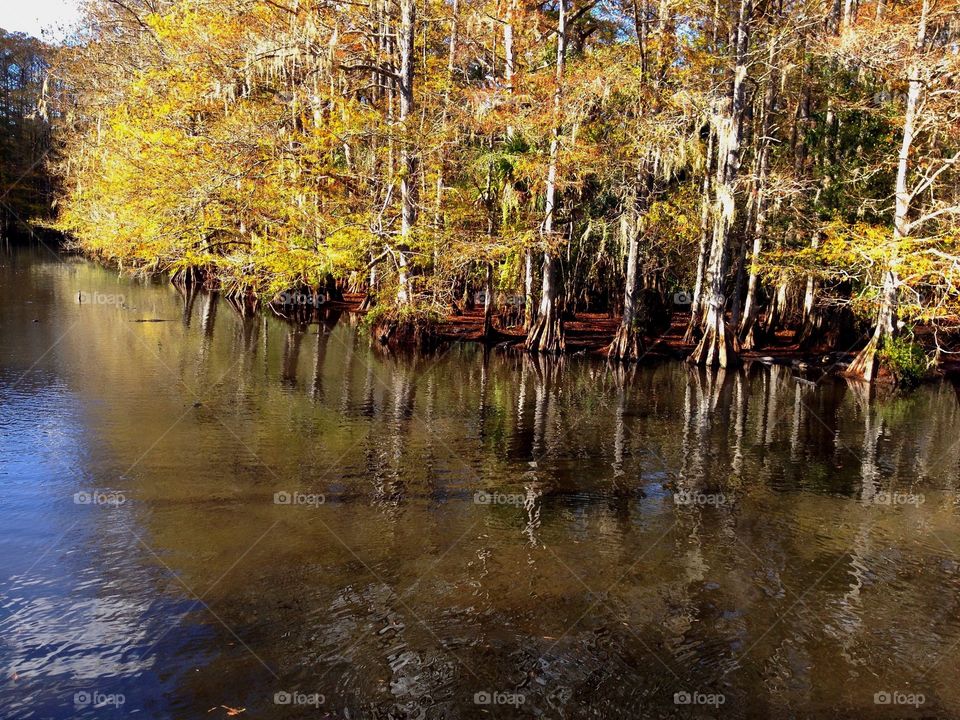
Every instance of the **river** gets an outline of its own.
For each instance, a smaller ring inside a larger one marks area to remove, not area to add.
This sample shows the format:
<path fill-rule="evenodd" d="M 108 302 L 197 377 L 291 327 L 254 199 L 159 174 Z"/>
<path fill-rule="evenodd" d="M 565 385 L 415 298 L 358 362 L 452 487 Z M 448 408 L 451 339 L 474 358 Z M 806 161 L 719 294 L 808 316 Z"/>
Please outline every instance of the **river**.
<path fill-rule="evenodd" d="M 268 313 L 245 319 L 213 294 L 186 296 L 162 279 L 134 279 L 75 257 L 35 248 L 0 254 L 0 670 L 0 715 L 5 718 L 419 718 L 960 717 L 960 519 L 960 405 L 950 384 L 929 384 L 908 395 L 873 391 L 830 376 L 815 382 L 776 365 L 709 373 L 673 361 L 619 372 L 592 358 L 536 359 L 473 345 L 454 345 L 432 354 L 395 357 L 370 347 L 369 334 L 348 314 L 300 327 Z"/>

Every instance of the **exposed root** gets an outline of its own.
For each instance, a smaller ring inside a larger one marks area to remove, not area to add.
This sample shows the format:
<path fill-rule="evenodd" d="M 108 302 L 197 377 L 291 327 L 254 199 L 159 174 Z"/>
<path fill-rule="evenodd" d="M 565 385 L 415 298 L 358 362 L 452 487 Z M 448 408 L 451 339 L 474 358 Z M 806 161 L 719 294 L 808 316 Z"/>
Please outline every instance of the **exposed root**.
<path fill-rule="evenodd" d="M 555 305 L 551 305 L 549 311 L 540 313 L 527 336 L 524 347 L 528 352 L 558 355 L 565 351 L 566 345 L 562 319 Z"/>
<path fill-rule="evenodd" d="M 749 323 L 745 333 L 743 333 L 740 342 L 740 350 L 752 350 L 762 345 L 764 341 L 764 334 L 763 329 L 758 321 L 755 319 Z"/>
<path fill-rule="evenodd" d="M 684 344 L 693 344 L 698 342 L 702 336 L 702 315 L 695 310 L 692 310 L 690 319 L 683 337 Z"/>
<path fill-rule="evenodd" d="M 372 335 L 379 345 L 394 351 L 409 349 L 426 350 L 431 350 L 437 347 L 441 340 L 436 323 L 420 318 L 397 318 L 388 316 L 377 321 L 371 328 Z"/>
<path fill-rule="evenodd" d="M 721 316 L 712 319 L 708 324 L 701 340 L 687 360 L 694 364 L 707 367 L 734 367 L 740 363 L 740 348 L 733 330 L 728 328 L 725 319 Z"/>
<path fill-rule="evenodd" d="M 646 346 L 642 334 L 631 324 L 621 324 L 606 351 L 608 359 L 629 362 L 639 361 L 646 351 Z"/>
<path fill-rule="evenodd" d="M 883 333 L 875 333 L 867 344 L 857 355 L 844 374 L 852 378 L 861 379 L 867 382 L 872 382 L 878 377 L 880 370 L 880 363 L 879 354 L 884 345 L 885 337 Z"/>

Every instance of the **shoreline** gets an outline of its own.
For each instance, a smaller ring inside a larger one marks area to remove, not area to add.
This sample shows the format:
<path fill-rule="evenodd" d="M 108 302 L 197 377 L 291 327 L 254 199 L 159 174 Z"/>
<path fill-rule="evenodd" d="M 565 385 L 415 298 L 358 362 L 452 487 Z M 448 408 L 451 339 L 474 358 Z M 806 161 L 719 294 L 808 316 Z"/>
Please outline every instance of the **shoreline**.
<path fill-rule="evenodd" d="M 845 351 L 830 350 L 820 351 L 801 350 L 794 339 L 795 331 L 787 328 L 776 333 L 775 342 L 754 350 L 743 350 L 740 355 L 743 366 L 753 363 L 790 366 L 800 371 L 843 376 L 846 368 L 856 355 L 856 347 Z M 448 313 L 436 327 L 438 342 L 466 342 L 521 351 L 526 335 L 521 326 L 496 327 L 497 337 L 488 341 L 483 334 L 483 308 L 463 309 L 460 314 Z M 581 313 L 564 323 L 567 348 L 565 356 L 584 356 L 607 361 L 606 348 L 613 339 L 621 318 L 603 313 Z M 623 365 L 642 365 L 648 362 L 666 360 L 685 361 L 696 345 L 682 341 L 690 318 L 690 311 L 674 311 L 668 329 L 658 336 L 647 337 L 647 351 L 641 359 Z M 327 303 L 326 307 L 362 316 L 369 312 L 361 307 L 366 294 L 344 292 L 343 301 Z M 933 369 L 927 381 L 946 380 L 960 383 L 960 359 L 955 361 L 945 360 Z M 878 378 L 874 384 L 892 385 L 890 378 Z M 402 345 L 399 350 L 413 349 Z M 297 321 L 281 315 L 284 320 Z"/>
<path fill-rule="evenodd" d="M 370 310 L 363 307 L 367 293 L 342 290 L 342 299 L 328 300 L 313 306 L 288 306 L 308 311 L 308 317 L 289 316 L 279 311 L 285 306 L 258 300 L 241 308 L 241 299 L 223 291 L 216 275 L 195 276 L 192 282 L 178 282 L 173 274 L 165 269 L 146 273 L 153 277 L 162 278 L 180 292 L 200 292 L 215 293 L 228 302 L 236 312 L 254 314 L 268 310 L 285 322 L 311 324 L 321 321 L 317 313 L 323 309 L 350 313 L 359 317 L 365 317 Z M 741 366 L 753 363 L 789 365 L 801 371 L 842 376 L 847 366 L 854 358 L 859 344 L 845 350 L 801 350 L 795 340 L 795 328 L 777 331 L 774 341 L 754 350 L 742 350 L 740 356 Z M 456 313 L 449 309 L 434 328 L 436 342 L 467 342 L 522 351 L 522 345 L 526 336 L 521 325 L 502 327 L 497 326 L 498 315 L 494 321 L 496 337 L 488 341 L 483 334 L 483 308 L 477 307 Z M 613 339 L 621 318 L 603 313 L 582 312 L 564 323 L 567 350 L 561 355 L 584 356 L 607 360 L 606 349 Z M 694 349 L 694 344 L 682 341 L 691 315 L 687 310 L 674 310 L 671 315 L 669 328 L 659 336 L 646 336 L 647 350 L 639 360 L 622 364 L 642 365 L 649 361 L 671 360 L 684 361 Z M 960 355 L 956 359 L 942 358 L 923 382 L 944 380 L 960 384 Z M 67 250 L 68 254 L 114 269 L 114 265 L 100 257 L 78 250 Z M 875 379 L 874 384 L 893 385 L 892 377 L 882 376 Z M 414 350 L 416 343 L 401 342 L 395 350 Z M 922 345 L 928 329 L 920 327 L 916 340 Z"/>

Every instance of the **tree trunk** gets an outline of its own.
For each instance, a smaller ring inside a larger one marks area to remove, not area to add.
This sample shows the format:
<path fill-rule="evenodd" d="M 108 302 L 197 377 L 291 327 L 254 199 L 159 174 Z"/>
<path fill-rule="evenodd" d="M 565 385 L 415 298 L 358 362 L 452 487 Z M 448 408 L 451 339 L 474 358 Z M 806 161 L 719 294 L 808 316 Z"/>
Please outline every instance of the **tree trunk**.
<path fill-rule="evenodd" d="M 562 318 L 559 306 L 559 260 L 552 256 L 550 252 L 545 252 L 543 258 L 543 278 L 541 290 L 541 299 L 538 316 L 526 338 L 525 346 L 528 351 L 550 354 L 561 354 L 565 349 L 565 341 Z"/>
<path fill-rule="evenodd" d="M 842 19 L 842 30 L 846 30 L 852 27 L 855 20 L 856 12 L 856 6 L 853 0 L 844 0 L 843 14 Z"/>
<path fill-rule="evenodd" d="M 493 263 L 487 262 L 486 267 L 484 309 L 484 316 L 483 331 L 484 337 L 488 340 L 495 337 L 496 333 L 493 325 L 494 307 L 495 309 L 494 296 L 494 268 Z"/>
<path fill-rule="evenodd" d="M 513 27 L 514 14 L 517 0 L 509 0 L 503 32 L 504 36 L 504 54 L 505 58 L 504 73 L 504 80 L 507 92 L 512 97 L 514 88 L 513 83 L 515 68 L 514 43 L 514 25 Z M 514 134 L 514 130 L 512 126 L 508 125 L 506 129 L 506 135 L 508 139 L 512 139 Z"/>
<path fill-rule="evenodd" d="M 739 327 L 741 321 L 745 287 L 747 283 L 748 276 L 746 264 L 747 244 L 745 236 L 737 245 L 733 270 L 734 284 L 729 304 L 730 324 L 734 331 Z"/>
<path fill-rule="evenodd" d="M 799 347 L 804 349 L 812 347 L 817 344 L 823 320 L 823 316 L 816 304 L 816 296 L 818 288 L 818 284 L 814 275 L 811 273 L 807 275 L 803 307 L 802 324 L 797 340 Z M 820 240 L 819 234 L 815 233 L 811 241 L 811 247 L 814 249 L 818 248 Z"/>
<path fill-rule="evenodd" d="M 879 359 L 878 355 L 888 340 L 894 337 L 896 332 L 896 322 L 897 290 L 898 281 L 895 270 L 891 269 L 886 272 L 878 313 L 876 328 L 869 342 L 858 354 L 847 370 L 849 376 L 859 378 L 871 383 L 876 378 L 879 368 Z"/>
<path fill-rule="evenodd" d="M 692 343 L 698 340 L 703 318 L 703 278 L 709 258 L 710 245 L 711 177 L 714 137 L 713 126 L 711 122 L 709 134 L 702 189 L 701 228 L 696 277 L 691 302 L 691 317 L 683 341 L 687 343 Z"/>
<path fill-rule="evenodd" d="M 919 64 L 914 64 L 909 71 L 909 82 L 903 128 L 903 136 L 899 154 L 896 180 L 893 242 L 888 259 L 880 301 L 875 330 L 870 340 L 853 361 L 847 371 L 850 376 L 860 378 L 868 382 L 874 380 L 879 369 L 879 354 L 889 340 L 896 336 L 897 328 L 897 310 L 899 281 L 897 267 L 900 243 L 908 238 L 910 229 L 908 219 L 912 198 L 912 194 L 908 188 L 909 156 L 914 135 L 917 112 L 922 86 Z M 925 43 L 927 19 L 929 14 L 930 0 L 924 0 L 922 8 L 915 48 L 917 52 L 922 52 Z"/>
<path fill-rule="evenodd" d="M 759 343 L 756 334 L 756 327 L 758 315 L 757 298 L 759 262 L 766 226 L 768 207 L 766 192 L 766 184 L 769 173 L 769 151 L 772 127 L 772 114 L 776 103 L 777 75 L 775 68 L 776 52 L 776 44 L 772 37 L 769 41 L 769 53 L 768 57 L 769 73 L 766 86 L 759 142 L 759 164 L 755 190 L 756 219 L 754 227 L 749 278 L 742 320 L 739 329 L 739 337 L 743 349 L 752 349 Z"/>
<path fill-rule="evenodd" d="M 505 58 L 504 79 L 508 94 L 512 97 L 514 89 L 513 81 L 515 70 L 514 39 L 514 15 L 516 8 L 517 0 L 510 0 L 508 5 L 506 20 L 504 24 L 504 52 Z M 534 302 L 534 259 L 533 250 L 527 247 L 524 254 L 524 312 L 523 327 L 525 331 L 530 332 L 536 317 L 536 308 Z M 507 125 L 506 130 L 507 139 L 512 139 L 514 135 L 514 129 L 512 125 Z"/>
<path fill-rule="evenodd" d="M 523 326 L 525 331 L 529 332 L 533 325 L 537 316 L 534 301 L 534 259 L 532 249 L 528 247 L 525 251 L 524 294 L 525 301 L 524 306 L 524 321 Z"/>
<path fill-rule="evenodd" d="M 753 246 L 751 257 L 751 266 L 745 303 L 744 312 L 739 331 L 739 335 L 743 350 L 750 350 L 760 345 L 757 330 L 758 308 L 757 292 L 759 283 L 758 274 L 758 261 L 762 247 L 762 237 L 764 221 L 762 214 L 758 212 L 757 225 L 754 232 Z"/>
<path fill-rule="evenodd" d="M 560 0 L 557 37 L 556 78 L 553 107 L 555 120 L 550 147 L 549 163 L 546 190 L 546 205 L 543 232 L 547 247 L 544 253 L 542 289 L 539 313 L 528 332 L 525 346 L 528 351 L 557 354 L 563 352 L 565 345 L 562 318 L 558 304 L 560 273 L 559 261 L 550 245 L 553 239 L 553 233 L 556 199 L 557 162 L 559 150 L 560 117 L 562 97 L 562 85 L 566 40 L 566 0 Z"/>
<path fill-rule="evenodd" d="M 449 120 L 450 98 L 454 76 L 455 60 L 458 37 L 458 0 L 452 0 L 450 35 L 448 49 L 448 56 L 446 80 L 447 84 L 444 91 L 443 107 L 440 126 L 442 136 L 445 137 Z M 439 150 L 438 171 L 435 194 L 435 216 L 434 223 L 437 229 L 441 228 L 443 224 L 442 207 L 444 180 L 446 165 L 446 152 L 442 143 Z"/>
<path fill-rule="evenodd" d="M 400 188 L 401 192 L 401 236 L 397 254 L 398 285 L 397 302 L 401 305 L 409 304 L 412 300 L 409 277 L 409 257 L 411 236 L 416 219 L 416 201 L 417 185 L 415 176 L 417 169 L 417 158 L 411 146 L 412 136 L 407 125 L 414 110 L 414 67 L 416 4 L 415 0 L 401 0 L 401 12 L 399 40 L 400 62 L 400 101 L 399 118 L 401 129 L 401 162 L 402 172 Z"/>
<path fill-rule="evenodd" d="M 376 303 L 376 296 L 377 272 L 376 263 L 372 261 L 369 273 L 369 283 L 367 292 L 361 304 L 359 309 L 363 311 L 370 310 Z M 373 257 L 370 258 L 373 261 Z"/>
<path fill-rule="evenodd" d="M 769 337 L 773 336 L 782 325 L 787 312 L 789 281 L 782 275 L 775 285 L 774 294 L 769 303 L 763 325 L 764 333 Z"/>
<path fill-rule="evenodd" d="M 739 348 L 734 330 L 727 330 L 724 314 L 723 273 L 727 263 L 729 240 L 736 214 L 735 185 L 740 163 L 740 142 L 741 126 L 745 108 L 745 88 L 749 42 L 749 24 L 752 13 L 752 0 L 741 0 L 736 37 L 736 59 L 734 71 L 732 97 L 727 100 L 727 108 L 722 112 L 715 112 L 712 120 L 717 127 L 718 165 L 715 192 L 713 235 L 710 260 L 705 276 L 705 289 L 708 294 L 703 337 L 688 359 L 699 365 L 727 367 L 737 364 Z"/>
<path fill-rule="evenodd" d="M 636 361 L 645 353 L 643 334 L 637 330 L 636 324 L 637 295 L 638 285 L 637 281 L 639 256 L 639 232 L 634 201 L 632 210 L 634 217 L 629 227 L 629 244 L 622 316 L 620 325 L 607 351 L 607 357 L 613 360 Z"/>

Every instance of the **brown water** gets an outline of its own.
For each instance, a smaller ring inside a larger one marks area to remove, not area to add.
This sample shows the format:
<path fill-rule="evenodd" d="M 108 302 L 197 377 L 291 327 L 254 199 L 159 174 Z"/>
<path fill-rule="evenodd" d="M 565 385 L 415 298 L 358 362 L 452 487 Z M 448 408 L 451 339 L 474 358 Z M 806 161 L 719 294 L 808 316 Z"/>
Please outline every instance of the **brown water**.
<path fill-rule="evenodd" d="M 37 250 L 0 255 L 0 716 L 6 718 L 92 717 L 223 718 L 234 707 L 241 718 L 718 717 L 960 717 L 960 530 L 958 490 L 960 407 L 950 385 L 929 385 L 908 396 L 874 396 L 835 378 L 812 383 L 779 366 L 708 375 L 675 362 L 618 374 L 597 361 L 568 357 L 558 364 L 459 344 L 433 356 L 390 358 L 375 350 L 348 316 L 299 328 L 270 315 L 246 320 L 211 295 L 187 299 L 163 281 L 134 281 L 80 260 Z"/>

